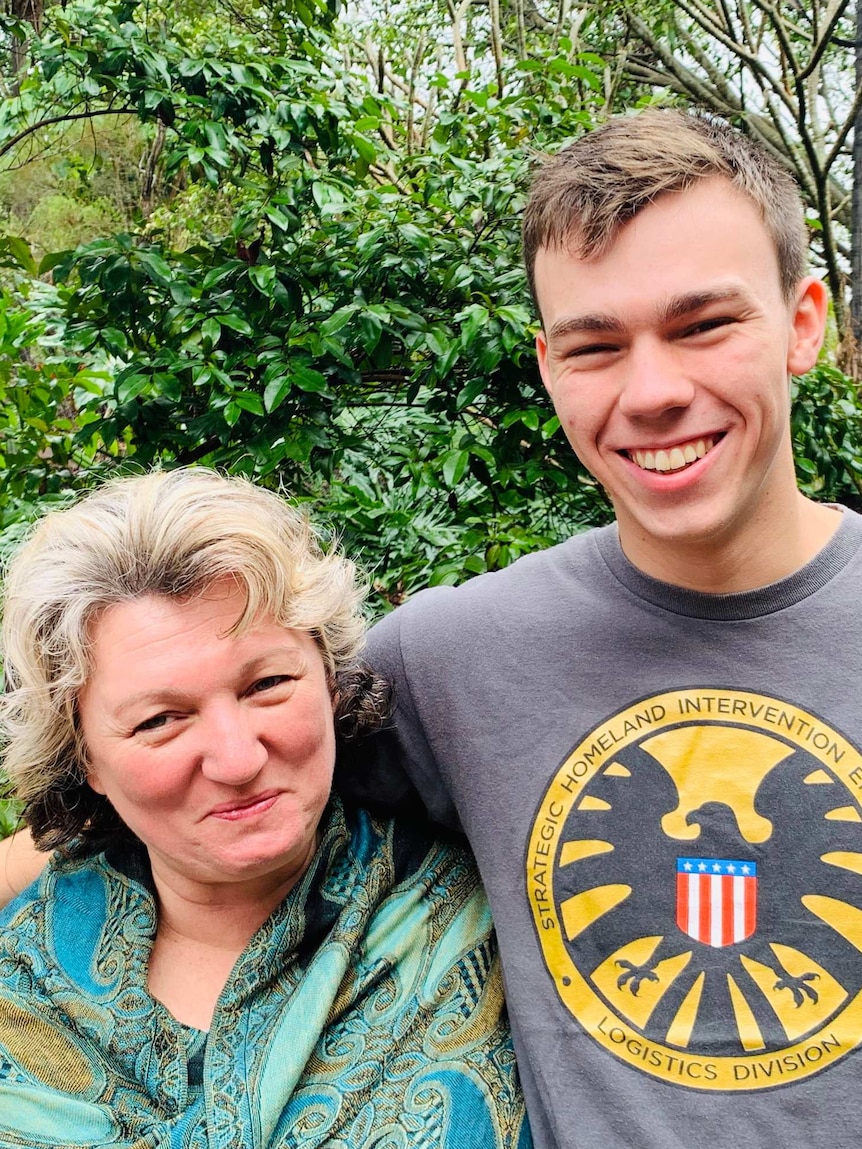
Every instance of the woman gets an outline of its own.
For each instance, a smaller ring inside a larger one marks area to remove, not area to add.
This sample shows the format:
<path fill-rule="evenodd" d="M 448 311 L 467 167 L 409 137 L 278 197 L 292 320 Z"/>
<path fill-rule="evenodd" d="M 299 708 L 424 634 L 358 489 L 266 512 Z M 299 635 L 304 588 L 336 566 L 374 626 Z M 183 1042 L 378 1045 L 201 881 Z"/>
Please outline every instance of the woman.
<path fill-rule="evenodd" d="M 4 620 L 6 768 L 37 846 L 60 849 L 40 879 L 7 907 L 0 918 L 0 1128 L 3 1146 L 230 1147 L 395 1146 L 524 1147 L 530 1142 L 503 1012 L 501 985 L 489 916 L 472 864 L 459 848 L 434 841 L 416 827 L 380 821 L 329 796 L 337 733 L 352 738 L 381 724 L 386 690 L 357 664 L 363 629 L 353 568 L 343 557 L 321 553 L 304 519 L 272 493 L 196 468 L 119 480 L 43 520 L 14 560 L 6 579 Z"/>

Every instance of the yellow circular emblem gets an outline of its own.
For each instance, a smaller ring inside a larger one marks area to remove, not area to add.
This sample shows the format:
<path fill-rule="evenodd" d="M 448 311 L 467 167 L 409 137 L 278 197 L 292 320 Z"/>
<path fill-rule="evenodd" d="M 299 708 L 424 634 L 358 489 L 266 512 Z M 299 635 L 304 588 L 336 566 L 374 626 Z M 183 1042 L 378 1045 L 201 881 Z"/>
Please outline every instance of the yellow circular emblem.
<path fill-rule="evenodd" d="M 615 714 L 589 733 L 558 769 L 537 812 L 527 854 L 527 890 L 543 957 L 562 1001 L 586 1032 L 615 1057 L 652 1076 L 698 1090 L 754 1090 L 790 1084 L 829 1067 L 862 1043 L 862 757 L 856 747 L 816 716 L 772 697 L 713 687 L 660 693 Z"/>

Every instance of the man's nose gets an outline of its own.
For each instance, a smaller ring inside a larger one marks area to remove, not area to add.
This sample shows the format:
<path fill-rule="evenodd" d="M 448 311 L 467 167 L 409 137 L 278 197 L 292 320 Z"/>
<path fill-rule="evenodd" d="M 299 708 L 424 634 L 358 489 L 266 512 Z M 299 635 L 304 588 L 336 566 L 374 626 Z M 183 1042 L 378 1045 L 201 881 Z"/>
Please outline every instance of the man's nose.
<path fill-rule="evenodd" d="M 229 785 L 242 786 L 252 781 L 259 773 L 267 761 L 268 753 L 253 718 L 238 702 L 219 706 L 206 714 L 202 730 L 201 769 L 207 778 Z"/>
<path fill-rule="evenodd" d="M 651 338 L 636 342 L 630 350 L 624 365 L 623 385 L 618 404 L 621 413 L 632 419 L 655 418 L 675 409 L 683 409 L 690 405 L 694 397 L 695 389 L 672 347 L 660 340 Z"/>

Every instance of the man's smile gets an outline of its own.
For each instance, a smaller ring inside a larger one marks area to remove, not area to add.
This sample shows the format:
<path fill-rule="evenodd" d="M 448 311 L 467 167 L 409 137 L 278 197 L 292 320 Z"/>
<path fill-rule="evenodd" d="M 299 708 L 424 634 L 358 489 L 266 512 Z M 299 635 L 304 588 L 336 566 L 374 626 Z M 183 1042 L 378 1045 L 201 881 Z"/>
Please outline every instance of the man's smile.
<path fill-rule="evenodd" d="M 716 439 L 710 436 L 683 442 L 671 448 L 647 449 L 636 449 L 625 451 L 626 456 L 641 469 L 665 473 L 682 470 L 705 456 L 714 446 Z"/>

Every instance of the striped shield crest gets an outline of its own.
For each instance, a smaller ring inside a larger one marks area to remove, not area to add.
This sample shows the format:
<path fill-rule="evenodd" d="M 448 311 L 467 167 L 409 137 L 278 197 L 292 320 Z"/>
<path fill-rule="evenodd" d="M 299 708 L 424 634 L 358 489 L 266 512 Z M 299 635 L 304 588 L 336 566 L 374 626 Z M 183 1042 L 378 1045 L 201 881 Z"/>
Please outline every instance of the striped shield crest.
<path fill-rule="evenodd" d="M 686 857 L 677 859 L 677 896 L 676 917 L 677 925 L 685 934 L 706 945 L 721 947 L 739 943 L 752 935 L 756 927 L 757 880 L 756 863 L 749 861 Z"/>

